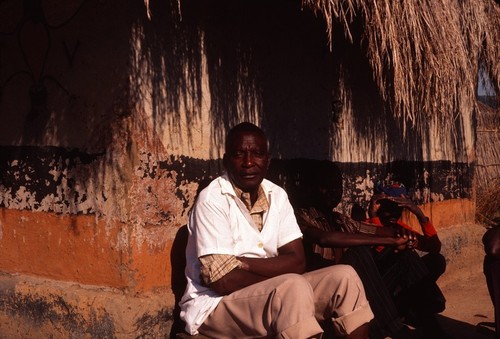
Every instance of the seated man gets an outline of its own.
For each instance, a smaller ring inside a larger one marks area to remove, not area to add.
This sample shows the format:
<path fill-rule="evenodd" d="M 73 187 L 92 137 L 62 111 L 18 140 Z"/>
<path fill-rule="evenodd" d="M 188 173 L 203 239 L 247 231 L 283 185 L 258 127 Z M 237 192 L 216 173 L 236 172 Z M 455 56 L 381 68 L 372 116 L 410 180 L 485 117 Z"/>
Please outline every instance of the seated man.
<path fill-rule="evenodd" d="M 350 266 L 342 265 L 304 273 L 305 262 L 300 230 L 295 219 L 292 207 L 284 190 L 264 178 L 270 162 L 267 137 L 261 129 L 251 123 L 241 123 L 230 130 L 226 138 L 226 146 L 223 161 L 226 173 L 212 181 L 199 195 L 190 214 L 188 224 L 189 236 L 186 251 L 186 267 L 187 287 L 180 303 L 181 317 L 186 322 L 186 331 L 191 334 L 201 333 L 214 338 L 254 338 L 265 337 L 288 338 L 319 338 L 323 332 L 322 326 L 328 322 L 334 327 L 336 335 L 348 338 L 368 338 L 368 324 L 373 317 L 363 286 L 356 272 Z"/>
<path fill-rule="evenodd" d="M 411 247 L 428 253 L 421 257 L 412 249 L 397 252 L 380 246 L 373 252 L 375 261 L 387 287 L 393 295 L 400 314 L 413 321 L 413 325 L 422 327 L 427 333 L 429 337 L 440 337 L 444 335 L 435 315 L 445 309 L 445 298 L 436 283 L 437 279 L 444 273 L 446 265 L 445 259 L 440 253 L 441 243 L 435 228 L 419 207 L 408 198 L 406 188 L 398 183 L 385 186 L 376 184 L 375 193 L 371 199 L 368 214 L 370 223 L 386 227 L 402 227 L 411 231 L 411 227 L 401 221 L 402 212 L 404 208 L 415 216 L 420 224 L 422 234 L 418 234 Z"/>
<path fill-rule="evenodd" d="M 370 305 L 375 315 L 370 328 L 370 339 L 397 338 L 410 338 L 415 335 L 402 322 L 391 294 L 390 294 L 374 261 L 371 248 L 376 245 L 383 245 L 388 246 L 393 250 L 404 250 L 415 237 L 413 233 L 399 227 L 389 229 L 355 221 L 339 213 L 333 211 L 340 201 L 342 196 L 342 183 L 340 170 L 332 162 L 322 161 L 308 167 L 309 173 L 301 173 L 301 194 L 296 200 L 297 205 L 295 209 L 298 223 L 304 235 L 308 270 L 318 269 L 340 263 L 352 265 L 363 282 Z"/>
<path fill-rule="evenodd" d="M 497 220 L 497 225 L 487 230 L 482 239 L 484 246 L 485 253 L 484 264 L 484 272 L 486 279 L 488 290 L 494 306 L 495 322 L 495 328 L 496 338 L 500 338 L 500 220 Z"/>

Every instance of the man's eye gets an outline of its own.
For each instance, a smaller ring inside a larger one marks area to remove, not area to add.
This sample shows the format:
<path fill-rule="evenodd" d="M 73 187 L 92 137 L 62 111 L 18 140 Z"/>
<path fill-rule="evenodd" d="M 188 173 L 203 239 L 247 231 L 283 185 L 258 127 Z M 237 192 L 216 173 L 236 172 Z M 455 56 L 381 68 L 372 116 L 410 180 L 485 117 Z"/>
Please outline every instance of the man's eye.
<path fill-rule="evenodd" d="M 239 152 L 234 152 L 232 155 L 232 157 L 237 158 L 242 158 L 248 155 L 249 156 L 258 158 L 262 158 L 266 156 L 267 153 L 262 151 L 246 151 L 248 152 L 242 151 L 237 151 Z"/>

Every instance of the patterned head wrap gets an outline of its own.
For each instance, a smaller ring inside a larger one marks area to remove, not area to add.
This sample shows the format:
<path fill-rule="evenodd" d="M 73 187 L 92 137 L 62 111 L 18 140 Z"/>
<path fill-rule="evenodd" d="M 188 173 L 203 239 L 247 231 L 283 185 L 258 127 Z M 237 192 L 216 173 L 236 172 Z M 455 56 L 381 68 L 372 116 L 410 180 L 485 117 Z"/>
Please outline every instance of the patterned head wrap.
<path fill-rule="evenodd" d="M 408 192 L 406 188 L 403 184 L 397 183 L 393 183 L 388 185 L 384 185 L 380 182 L 378 182 L 375 186 L 375 191 L 378 193 L 384 193 L 389 196 L 394 197 L 401 197 L 401 195 L 406 195 L 409 193 Z"/>

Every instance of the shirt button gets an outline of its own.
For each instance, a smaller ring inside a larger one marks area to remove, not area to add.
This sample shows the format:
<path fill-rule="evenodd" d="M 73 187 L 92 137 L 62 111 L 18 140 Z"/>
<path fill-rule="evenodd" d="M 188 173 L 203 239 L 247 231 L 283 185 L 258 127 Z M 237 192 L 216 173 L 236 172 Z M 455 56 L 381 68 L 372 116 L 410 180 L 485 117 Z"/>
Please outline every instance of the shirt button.
<path fill-rule="evenodd" d="M 264 247 L 263 243 L 259 242 L 261 243 L 258 243 L 258 247 L 261 248 L 262 248 Z"/>

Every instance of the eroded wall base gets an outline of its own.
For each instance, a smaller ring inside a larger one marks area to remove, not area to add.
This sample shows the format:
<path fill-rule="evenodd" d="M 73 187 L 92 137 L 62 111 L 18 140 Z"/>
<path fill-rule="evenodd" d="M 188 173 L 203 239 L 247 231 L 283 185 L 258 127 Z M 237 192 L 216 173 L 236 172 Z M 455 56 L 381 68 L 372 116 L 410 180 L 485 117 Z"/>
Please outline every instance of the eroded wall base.
<path fill-rule="evenodd" d="M 144 295 L 129 296 L 119 290 L 115 289 L 50 280 L 44 280 L 22 275 L 0 274 L 0 337 L 5 338 L 160 338 L 169 338 L 173 322 L 173 299 L 168 291 L 158 291 Z"/>

